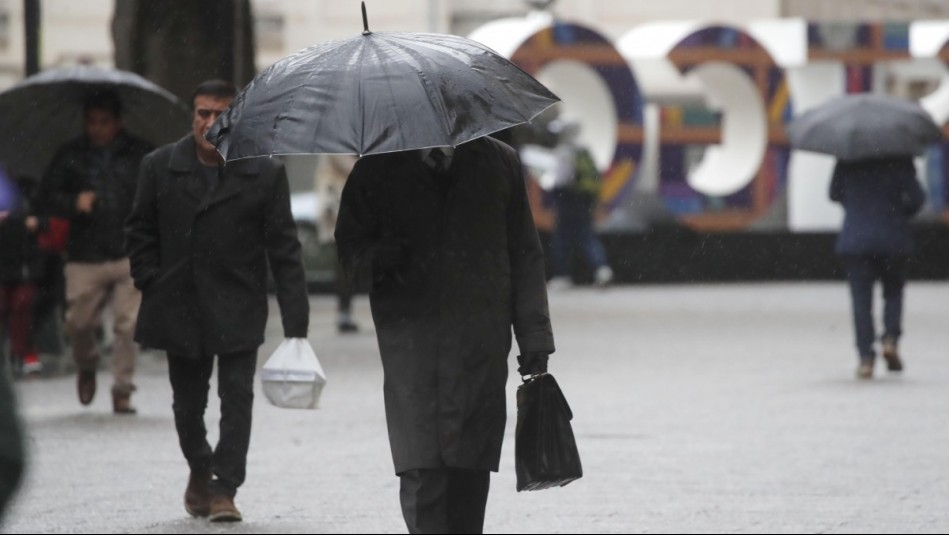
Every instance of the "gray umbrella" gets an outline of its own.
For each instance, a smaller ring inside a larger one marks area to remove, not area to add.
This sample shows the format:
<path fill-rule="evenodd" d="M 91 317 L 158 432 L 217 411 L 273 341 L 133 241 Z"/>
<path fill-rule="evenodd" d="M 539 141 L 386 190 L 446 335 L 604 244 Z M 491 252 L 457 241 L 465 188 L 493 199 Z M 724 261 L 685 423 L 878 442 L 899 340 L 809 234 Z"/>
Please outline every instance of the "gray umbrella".
<path fill-rule="evenodd" d="M 136 74 L 125 71 L 88 66 L 76 66 L 46 70 L 27 78 L 0 94 L 0 112 L 4 131 L 0 139 L 0 161 L 10 172 L 38 177 L 42 174 L 57 148 L 65 142 L 83 134 L 82 104 L 85 97 L 98 90 L 109 89 L 118 94 L 122 101 L 124 125 L 128 131 L 157 145 L 174 141 L 186 133 L 190 127 L 189 111 L 174 95 Z"/>
<path fill-rule="evenodd" d="M 942 133 L 930 114 L 915 103 L 880 95 L 863 93 L 836 97 L 804 113 L 788 126 L 787 131 L 791 145 L 797 149 L 829 154 L 846 161 L 899 156 L 911 156 L 920 154 L 942 138 Z"/>
<path fill-rule="evenodd" d="M 454 146 L 533 119 L 532 118 L 560 100 L 531 76 L 487 47 L 465 38 L 439 34 L 370 32 L 364 19 L 366 31 L 354 38 L 316 45 L 278 61 L 251 82 L 207 134 L 227 161 L 265 155 L 319 154 L 335 153 L 364 155 L 438 146 Z"/>

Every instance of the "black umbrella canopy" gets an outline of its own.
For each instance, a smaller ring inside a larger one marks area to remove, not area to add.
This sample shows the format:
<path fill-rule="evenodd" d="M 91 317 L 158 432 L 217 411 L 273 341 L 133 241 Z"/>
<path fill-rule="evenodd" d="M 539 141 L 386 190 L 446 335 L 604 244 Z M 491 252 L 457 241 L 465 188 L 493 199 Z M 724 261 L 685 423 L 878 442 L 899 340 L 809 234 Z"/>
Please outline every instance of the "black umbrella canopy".
<path fill-rule="evenodd" d="M 0 139 L 0 162 L 12 172 L 33 176 L 41 175 L 59 146 L 83 133 L 83 101 L 89 95 L 102 90 L 112 90 L 122 99 L 124 124 L 128 131 L 157 145 L 168 143 L 187 133 L 190 127 L 190 115 L 186 106 L 172 94 L 153 83 L 132 72 L 82 65 L 65 68 L 50 69 L 25 79 L 0 94 L 0 116 L 4 132 Z"/>
<path fill-rule="evenodd" d="M 787 132 L 792 146 L 797 149 L 829 154 L 845 161 L 851 161 L 898 156 L 911 156 L 921 154 L 928 147 L 942 138 L 942 132 L 929 113 L 916 103 L 882 95 L 861 93 L 835 97 L 816 107 L 805 112 L 788 126 Z"/>
<path fill-rule="evenodd" d="M 373 154 L 439 146 L 454 146 L 527 121 L 560 100 L 530 75 L 483 45 L 465 38 L 442 34 L 369 32 L 368 28 L 358 37 L 315 45 L 278 61 L 251 82 L 207 134 L 227 161 L 258 156 L 306 154 Z"/>

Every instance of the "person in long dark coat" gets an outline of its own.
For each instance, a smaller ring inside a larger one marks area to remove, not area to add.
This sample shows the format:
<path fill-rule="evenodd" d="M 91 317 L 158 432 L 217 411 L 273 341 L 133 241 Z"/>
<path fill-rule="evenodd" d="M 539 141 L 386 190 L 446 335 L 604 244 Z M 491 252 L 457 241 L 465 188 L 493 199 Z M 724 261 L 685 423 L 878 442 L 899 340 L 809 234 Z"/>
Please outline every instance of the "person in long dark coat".
<path fill-rule="evenodd" d="M 258 348 L 263 341 L 268 312 L 266 288 L 268 262 L 273 273 L 286 338 L 307 337 L 309 305 L 295 224 L 290 211 L 289 186 L 284 166 L 271 159 L 251 159 L 224 166 L 215 148 L 204 139 L 204 133 L 235 97 L 236 89 L 228 82 L 212 81 L 201 84 L 195 92 L 193 133 L 148 155 L 142 164 L 141 177 L 132 214 L 126 223 L 127 243 L 135 284 L 144 292 L 135 339 L 146 346 L 167 351 L 174 402 L 173 409 L 181 447 L 192 471 L 184 498 L 186 511 L 195 516 L 210 516 L 211 521 L 236 521 L 242 518 L 232 499 L 245 478 Z M 218 358 L 218 384 L 222 417 L 219 443 L 213 453 L 208 443 L 203 419 L 215 354 Z"/>
<path fill-rule="evenodd" d="M 522 169 L 513 149 L 494 139 L 482 138 L 457 147 L 452 156 L 435 149 L 364 157 L 357 163 L 345 187 L 335 233 L 343 266 L 358 287 L 370 287 L 370 299 L 385 375 L 384 393 L 390 444 L 396 473 L 400 476 L 403 514 L 410 533 L 447 533 L 482 531 L 490 471 L 497 471 L 506 418 L 505 391 L 513 329 L 520 349 L 523 375 L 546 371 L 547 356 L 554 351 L 545 284 L 544 257 L 528 204 Z"/>
<path fill-rule="evenodd" d="M 925 198 L 916 176 L 915 166 L 911 157 L 903 157 L 838 163 L 834 171 L 830 192 L 831 199 L 842 204 L 847 214 L 836 244 L 836 252 L 845 262 L 851 292 L 856 339 L 859 360 L 857 378 L 872 379 L 876 353 L 874 346 L 876 339 L 873 315 L 873 290 L 876 279 L 882 280 L 884 302 L 884 332 L 882 338 L 883 355 L 889 371 L 902 371 L 903 364 L 898 351 L 898 342 L 902 334 L 903 292 L 906 280 L 906 266 L 914 247 L 909 220 L 921 209 Z"/>

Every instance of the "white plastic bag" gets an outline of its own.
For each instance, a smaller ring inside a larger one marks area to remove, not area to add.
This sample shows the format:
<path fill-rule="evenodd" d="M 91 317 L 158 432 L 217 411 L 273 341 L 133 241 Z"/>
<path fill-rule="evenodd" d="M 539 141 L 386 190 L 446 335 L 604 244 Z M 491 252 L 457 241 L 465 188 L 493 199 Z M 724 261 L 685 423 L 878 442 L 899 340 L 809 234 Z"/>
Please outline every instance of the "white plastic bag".
<path fill-rule="evenodd" d="M 326 376 L 308 340 L 304 338 L 290 338 L 283 341 L 267 361 L 261 371 L 261 380 L 264 393 L 269 401 L 275 406 L 287 408 L 315 409 L 326 380 Z"/>

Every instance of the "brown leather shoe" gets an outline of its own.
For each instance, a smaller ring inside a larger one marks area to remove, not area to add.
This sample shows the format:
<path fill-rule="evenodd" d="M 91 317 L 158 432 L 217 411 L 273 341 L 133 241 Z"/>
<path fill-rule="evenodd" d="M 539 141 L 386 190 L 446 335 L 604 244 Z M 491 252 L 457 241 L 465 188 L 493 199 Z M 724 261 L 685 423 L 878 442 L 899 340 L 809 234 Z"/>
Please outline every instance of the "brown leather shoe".
<path fill-rule="evenodd" d="M 873 371 L 874 365 L 873 361 L 861 361 L 857 369 L 856 374 L 857 379 L 866 380 L 872 379 L 873 375 Z"/>
<path fill-rule="evenodd" d="M 242 515 L 235 505 L 232 497 L 222 494 L 215 493 L 211 496 L 209 520 L 212 522 L 237 522 L 242 521 Z"/>
<path fill-rule="evenodd" d="M 79 370 L 77 377 L 77 387 L 79 399 L 82 405 L 88 405 L 93 401 L 96 391 L 96 371 L 94 370 L 84 371 L 86 370 Z"/>
<path fill-rule="evenodd" d="M 117 393 L 113 392 L 113 410 L 114 414 L 134 414 L 138 411 L 130 405 L 130 394 L 126 393 Z"/>
<path fill-rule="evenodd" d="M 184 496 L 184 503 L 186 511 L 193 517 L 209 517 L 210 511 L 211 495 L 209 489 L 209 483 L 211 479 L 211 473 L 199 473 L 191 472 Z"/>
<path fill-rule="evenodd" d="M 890 371 L 898 372 L 903 370 L 903 364 L 899 356 L 897 344 L 893 339 L 884 339 L 882 344 L 883 350 L 883 356 L 887 364 L 887 369 Z"/>

